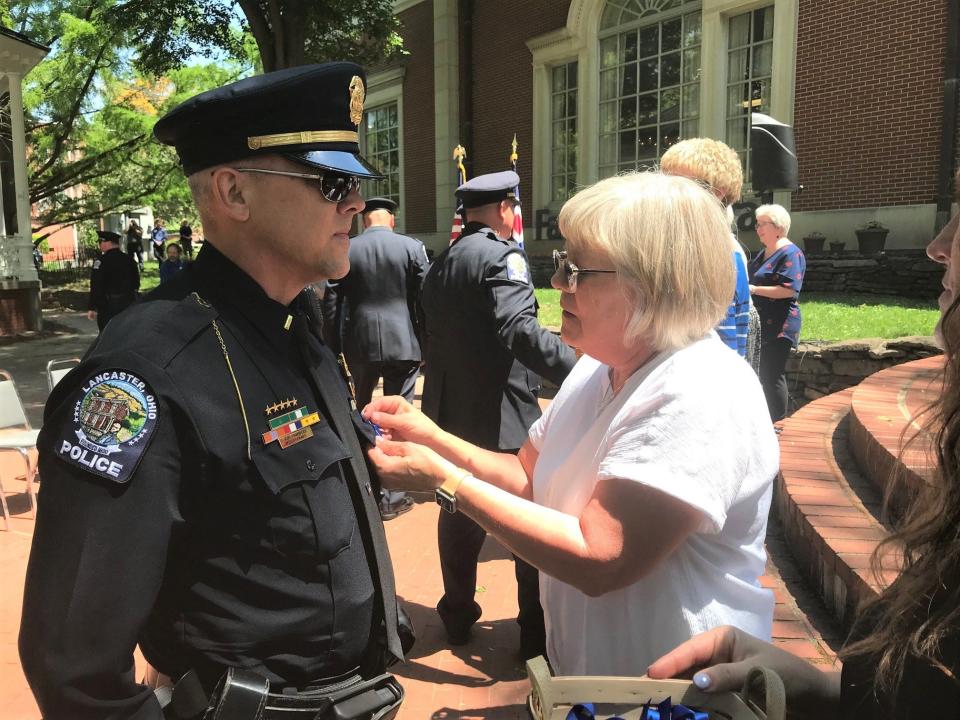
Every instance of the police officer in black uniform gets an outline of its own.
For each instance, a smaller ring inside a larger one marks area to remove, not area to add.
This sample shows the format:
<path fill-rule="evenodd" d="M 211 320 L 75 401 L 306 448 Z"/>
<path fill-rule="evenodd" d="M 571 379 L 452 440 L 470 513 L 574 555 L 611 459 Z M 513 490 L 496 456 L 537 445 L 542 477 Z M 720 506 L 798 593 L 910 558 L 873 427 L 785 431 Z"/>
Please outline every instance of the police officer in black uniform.
<path fill-rule="evenodd" d="M 101 255 L 94 262 L 91 274 L 88 310 L 88 319 L 96 319 L 100 333 L 109 321 L 136 301 L 140 278 L 136 261 L 129 255 L 123 253 L 119 247 L 121 237 L 118 233 L 111 231 L 97 230 Z"/>
<path fill-rule="evenodd" d="M 485 449 L 517 452 L 527 438 L 527 430 L 541 414 L 537 399 L 541 375 L 559 385 L 575 364 L 575 351 L 539 324 L 535 298 L 525 254 L 512 238 L 518 176 L 512 171 L 477 176 L 456 190 L 464 208 L 466 223 L 460 236 L 436 258 L 425 279 L 422 296 L 425 325 L 426 368 L 421 409 L 443 429 Z M 482 610 L 474 598 L 478 557 L 487 533 L 463 513 L 440 513 L 438 535 L 444 594 L 437 607 L 451 644 L 464 644 Z M 537 569 L 516 558 L 522 656 L 529 657 L 544 653 L 545 639 Z"/>
<path fill-rule="evenodd" d="M 429 264 L 423 244 L 418 240 L 394 232 L 397 204 L 389 198 L 378 197 L 367 200 L 363 213 L 364 231 L 352 239 L 349 252 L 350 271 L 346 277 L 327 288 L 324 300 L 324 330 L 330 333 L 327 344 L 342 349 L 356 386 L 357 404 L 361 408 L 370 402 L 373 391 L 382 376 L 384 395 L 400 395 L 412 403 L 421 360 L 417 307 L 422 283 Z M 381 517 L 390 520 L 411 509 L 413 502 L 404 492 L 387 490 L 381 499 Z"/>
<path fill-rule="evenodd" d="M 198 717 L 212 704 L 217 718 L 257 718 L 309 718 L 344 717 L 393 717 L 403 692 L 384 668 L 390 658 L 402 658 L 392 569 L 362 448 L 375 435 L 357 413 L 340 367 L 313 329 L 320 312 L 306 285 L 347 274 L 350 223 L 363 206 L 358 180 L 379 176 L 359 155 L 357 129 L 362 119 L 366 75 L 353 63 L 329 63 L 252 77 L 192 98 L 159 120 L 154 131 L 159 141 L 176 146 L 209 240 L 193 265 L 108 326 L 80 365 L 51 393 L 38 446 L 43 484 L 26 585 L 20 644 L 23 668 L 46 719 Z M 133 650 L 138 644 L 151 667 L 148 686 L 134 677 Z M 172 702 L 161 710 L 173 682 Z"/>

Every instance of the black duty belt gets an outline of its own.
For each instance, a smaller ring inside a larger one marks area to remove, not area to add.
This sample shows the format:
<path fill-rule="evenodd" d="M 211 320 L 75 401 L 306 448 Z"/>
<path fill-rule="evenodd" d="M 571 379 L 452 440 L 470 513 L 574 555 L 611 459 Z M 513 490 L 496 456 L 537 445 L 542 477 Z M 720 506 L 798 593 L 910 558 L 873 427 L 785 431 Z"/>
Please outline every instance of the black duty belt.
<path fill-rule="evenodd" d="M 355 674 L 328 686 L 271 694 L 269 681 L 258 673 L 230 667 L 220 680 L 212 695 L 207 695 L 195 673 L 187 673 L 176 685 L 172 693 L 157 692 L 158 698 L 164 707 L 164 717 L 170 720 L 281 720 L 290 720 L 306 718 L 313 720 L 391 720 L 398 711 L 404 696 L 403 688 L 391 674 L 385 674 L 366 680 Z"/>

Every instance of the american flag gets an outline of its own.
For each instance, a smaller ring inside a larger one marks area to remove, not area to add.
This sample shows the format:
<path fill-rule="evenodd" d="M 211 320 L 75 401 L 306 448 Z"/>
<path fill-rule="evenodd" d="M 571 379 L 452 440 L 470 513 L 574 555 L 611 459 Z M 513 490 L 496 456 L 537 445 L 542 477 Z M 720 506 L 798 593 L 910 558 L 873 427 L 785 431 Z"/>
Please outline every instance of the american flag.
<path fill-rule="evenodd" d="M 456 163 L 456 175 L 455 188 L 466 182 L 466 170 L 462 160 L 466 157 L 466 150 L 459 144 L 454 148 L 453 157 Z M 453 220 L 449 244 L 452 244 L 460 236 L 462 228 L 462 204 L 458 198 Z"/>
<path fill-rule="evenodd" d="M 523 223 L 520 202 L 520 187 L 519 182 L 514 191 L 517 204 L 515 208 L 515 216 L 513 228 L 513 237 L 520 247 L 524 248 Z M 517 151 L 518 145 L 515 133 L 512 142 L 512 151 L 510 156 L 511 168 L 514 172 L 517 172 L 517 164 L 518 156 Z"/>

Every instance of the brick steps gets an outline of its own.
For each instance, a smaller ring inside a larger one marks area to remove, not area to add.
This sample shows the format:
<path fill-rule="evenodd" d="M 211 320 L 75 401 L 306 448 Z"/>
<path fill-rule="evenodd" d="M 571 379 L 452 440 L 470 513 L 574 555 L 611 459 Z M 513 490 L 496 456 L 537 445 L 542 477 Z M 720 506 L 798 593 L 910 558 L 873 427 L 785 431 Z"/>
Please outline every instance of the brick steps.
<path fill-rule="evenodd" d="M 861 476 L 846 449 L 847 419 L 854 389 L 850 388 L 810 403 L 784 422 L 780 440 L 781 450 L 781 469 L 775 488 L 775 505 L 782 522 L 786 542 L 811 588 L 818 593 L 832 615 L 844 625 L 848 625 L 858 604 L 877 592 L 877 585 L 869 573 L 869 555 L 887 532 L 879 521 L 880 497 L 871 483 Z"/>
<path fill-rule="evenodd" d="M 781 437 L 781 471 L 777 479 L 774 505 L 782 521 L 785 541 L 811 588 L 816 590 L 833 616 L 848 628 L 860 603 L 874 596 L 881 587 L 870 567 L 870 556 L 889 530 L 882 515 L 882 496 L 894 472 L 904 478 L 906 491 L 894 496 L 894 512 L 909 492 L 931 479 L 933 466 L 926 446 L 920 441 L 908 452 L 900 454 L 901 436 L 920 427 L 912 419 L 937 396 L 943 360 L 938 357 L 915 361 L 878 372 L 856 386 L 814 401 L 783 422 Z M 894 579 L 897 573 L 887 566 L 882 577 L 884 585 Z"/>
<path fill-rule="evenodd" d="M 887 485 L 896 472 L 903 481 L 903 486 L 897 489 L 893 498 L 895 508 L 901 508 L 908 495 L 931 480 L 933 465 L 928 435 L 921 432 L 900 459 L 902 441 L 917 434 L 921 427 L 913 419 L 937 397 L 942 387 L 943 357 L 938 356 L 903 364 L 879 372 L 865 379 L 855 390 L 851 403 L 850 448 L 858 464 L 882 493 L 887 491 Z"/>

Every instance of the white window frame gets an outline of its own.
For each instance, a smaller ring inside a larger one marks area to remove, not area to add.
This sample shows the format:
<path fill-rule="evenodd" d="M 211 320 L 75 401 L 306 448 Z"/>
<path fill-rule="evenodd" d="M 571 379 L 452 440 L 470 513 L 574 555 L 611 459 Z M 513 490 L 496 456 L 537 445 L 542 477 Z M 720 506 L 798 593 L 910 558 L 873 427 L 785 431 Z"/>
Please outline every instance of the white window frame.
<path fill-rule="evenodd" d="M 606 0 L 571 0 L 565 27 L 526 41 L 533 57 L 533 150 L 534 160 L 533 209 L 548 207 L 558 210 L 550 204 L 551 167 L 550 66 L 575 59 L 578 61 L 578 157 L 577 180 L 580 186 L 597 182 L 599 167 L 599 23 Z M 725 114 L 728 22 L 730 17 L 771 4 L 770 0 L 702 0 L 701 53 L 700 136 L 721 139 L 725 137 Z M 773 0 L 775 17 L 771 104 L 772 115 L 782 122 L 793 124 L 794 116 L 797 28 L 799 0 Z M 776 193 L 775 202 L 789 204 L 790 193 Z"/>
<path fill-rule="evenodd" d="M 404 233 L 407 220 L 405 202 L 406 197 L 405 176 L 404 127 L 403 88 L 404 67 L 398 66 L 368 76 L 368 86 L 364 104 L 365 110 L 363 119 L 361 123 L 361 133 L 365 135 L 366 112 L 392 104 L 396 104 L 398 121 L 399 203 L 396 228 L 397 233 Z"/>
<path fill-rule="evenodd" d="M 551 166 L 550 191 L 552 201 L 556 203 L 554 182 L 559 178 L 563 178 L 564 188 L 572 174 L 574 189 L 577 183 L 577 170 L 579 166 L 578 143 L 571 145 L 562 145 L 564 149 L 572 147 L 574 152 L 574 173 L 569 172 L 569 167 L 559 168 L 556 165 L 554 152 L 560 148 L 556 143 L 556 125 L 561 122 L 565 125 L 565 131 L 569 131 L 570 121 L 574 122 L 577 128 L 576 135 L 579 139 L 579 126 L 578 107 L 574 108 L 572 115 L 565 111 L 570 110 L 564 102 L 565 112 L 559 118 L 554 114 L 553 107 L 555 98 L 560 95 L 568 97 L 572 92 L 579 96 L 579 69 L 576 78 L 577 85 L 573 87 L 569 84 L 570 66 L 578 61 L 574 59 L 567 62 L 554 64 L 550 67 L 551 83 L 550 95 L 551 99 L 550 107 L 551 119 L 550 144 L 551 156 L 550 160 Z M 566 76 L 563 89 L 557 93 L 553 86 L 553 75 L 562 68 Z"/>

